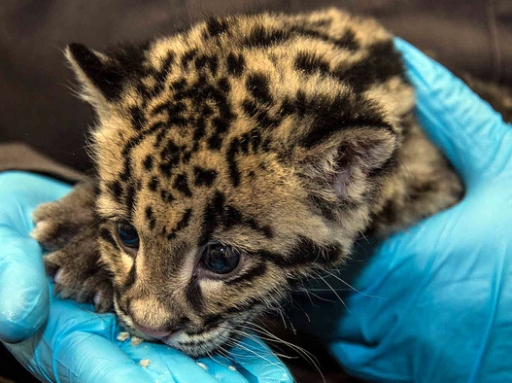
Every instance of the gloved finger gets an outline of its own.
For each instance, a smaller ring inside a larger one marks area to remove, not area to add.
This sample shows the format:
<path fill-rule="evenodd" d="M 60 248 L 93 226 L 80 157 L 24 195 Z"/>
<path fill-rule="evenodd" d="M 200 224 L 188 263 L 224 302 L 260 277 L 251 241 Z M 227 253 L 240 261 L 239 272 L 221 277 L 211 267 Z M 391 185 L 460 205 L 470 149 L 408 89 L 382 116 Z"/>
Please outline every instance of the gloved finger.
<path fill-rule="evenodd" d="M 19 342 L 33 335 L 46 319 L 48 314 L 49 294 L 39 245 L 32 239 L 28 235 L 33 226 L 31 217 L 32 209 L 40 203 L 59 198 L 70 190 L 69 186 L 44 177 L 22 172 L 5 172 L 0 175 L 0 188 L 1 192 L 0 209 L 0 289 L 2 296 L 0 303 L 0 340 L 7 342 Z"/>
<path fill-rule="evenodd" d="M 494 177 L 505 169 L 512 169 L 512 129 L 508 124 L 504 123 L 500 114 L 493 110 L 491 106 L 483 101 L 462 82 L 442 66 L 429 58 L 408 43 L 397 38 L 395 42 L 396 47 L 401 51 L 405 60 L 409 76 L 416 90 L 418 117 L 422 126 L 435 143 L 443 150 L 457 170 L 469 185 L 473 182 L 484 177 Z"/>
<path fill-rule="evenodd" d="M 0 289 L 2 296 L 0 303 L 0 340 L 11 343 L 19 342 L 33 335 L 45 321 L 48 315 L 49 295 L 48 286 L 42 261 L 40 248 L 36 241 L 16 232 L 12 228 L 0 223 Z"/>
<path fill-rule="evenodd" d="M 230 350 L 230 355 L 233 359 L 235 368 L 251 383 L 283 382 L 284 383 L 293 382 L 293 379 L 284 364 L 276 357 L 265 343 L 255 336 L 246 337 L 238 341 L 236 346 Z"/>
<path fill-rule="evenodd" d="M 0 289 L 2 296 L 0 303 L 0 340 L 12 343 L 21 341 L 33 335 L 46 319 L 48 314 L 49 296 L 47 283 L 40 248 L 36 241 L 27 236 L 32 228 L 31 210 L 38 204 L 53 199 L 58 198 L 69 190 L 68 186 L 43 177 L 21 172 L 4 172 L 0 177 L 0 189 L 2 193 L 2 202 L 0 206 Z M 28 182 L 32 187 L 26 187 Z"/>

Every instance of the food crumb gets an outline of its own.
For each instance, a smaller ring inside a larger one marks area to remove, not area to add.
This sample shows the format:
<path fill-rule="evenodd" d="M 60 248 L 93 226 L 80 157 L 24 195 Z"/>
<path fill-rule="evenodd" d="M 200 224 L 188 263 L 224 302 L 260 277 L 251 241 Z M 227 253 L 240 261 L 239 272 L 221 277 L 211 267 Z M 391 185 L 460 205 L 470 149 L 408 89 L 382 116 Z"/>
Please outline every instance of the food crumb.
<path fill-rule="evenodd" d="M 199 366 L 205 370 L 208 370 L 207 366 L 203 363 L 199 362 L 196 362 L 198 366 Z"/>
<path fill-rule="evenodd" d="M 148 359 L 142 359 L 141 361 L 140 359 L 139 365 L 144 368 L 148 368 L 146 367 L 150 364 L 150 360 Z"/>
<path fill-rule="evenodd" d="M 120 332 L 118 336 L 117 335 L 117 340 L 120 341 L 124 341 L 130 338 L 130 334 L 127 332 Z"/>
<path fill-rule="evenodd" d="M 235 367 L 230 365 L 229 367 L 228 365 L 228 369 L 233 371 L 237 371 Z"/>
<path fill-rule="evenodd" d="M 143 339 L 135 336 L 132 336 L 131 341 L 131 345 L 133 346 L 137 346 L 143 342 Z"/>

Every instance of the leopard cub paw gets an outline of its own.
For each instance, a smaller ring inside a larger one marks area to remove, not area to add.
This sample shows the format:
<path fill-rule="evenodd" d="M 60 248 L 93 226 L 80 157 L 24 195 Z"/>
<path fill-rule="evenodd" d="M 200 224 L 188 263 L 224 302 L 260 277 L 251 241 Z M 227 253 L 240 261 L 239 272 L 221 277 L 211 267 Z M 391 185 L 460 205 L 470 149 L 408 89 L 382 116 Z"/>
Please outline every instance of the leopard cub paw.
<path fill-rule="evenodd" d="M 96 311 L 103 312 L 111 310 L 113 303 L 113 291 L 108 272 L 101 263 L 98 245 L 98 222 L 94 208 L 94 188 L 92 184 L 80 184 L 72 192 L 60 200 L 40 205 L 33 214 L 34 221 L 36 225 L 31 234 L 48 252 L 43 258 L 45 263 L 47 273 L 54 278 L 55 284 L 54 293 L 60 293 L 60 297 L 64 299 L 70 298 L 80 302 L 94 302 Z"/>

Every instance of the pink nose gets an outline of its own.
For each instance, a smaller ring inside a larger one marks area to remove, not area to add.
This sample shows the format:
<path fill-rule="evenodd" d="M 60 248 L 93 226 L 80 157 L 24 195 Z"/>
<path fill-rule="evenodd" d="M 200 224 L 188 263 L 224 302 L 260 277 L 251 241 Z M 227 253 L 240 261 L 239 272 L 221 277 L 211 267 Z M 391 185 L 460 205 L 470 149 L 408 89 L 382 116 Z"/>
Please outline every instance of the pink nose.
<path fill-rule="evenodd" d="M 173 332 L 169 330 L 156 330 L 140 326 L 134 323 L 134 327 L 139 331 L 150 337 L 160 339 L 164 338 L 168 336 Z"/>

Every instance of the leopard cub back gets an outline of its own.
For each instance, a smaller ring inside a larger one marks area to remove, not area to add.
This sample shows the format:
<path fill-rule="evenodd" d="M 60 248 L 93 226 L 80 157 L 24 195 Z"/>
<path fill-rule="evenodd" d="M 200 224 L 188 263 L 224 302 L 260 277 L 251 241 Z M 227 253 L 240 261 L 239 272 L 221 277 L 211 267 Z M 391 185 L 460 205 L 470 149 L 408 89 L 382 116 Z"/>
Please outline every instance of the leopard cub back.
<path fill-rule="evenodd" d="M 290 289 L 302 278 L 340 264 L 349 256 L 354 242 L 363 232 L 388 233 L 453 204 L 460 197 L 461 185 L 438 150 L 424 136 L 413 117 L 414 95 L 390 35 L 373 20 L 359 18 L 334 9 L 299 15 L 264 14 L 212 18 L 176 35 L 103 53 L 73 43 L 65 52 L 82 86 L 81 96 L 95 107 L 98 122 L 92 132 L 91 147 L 97 173 L 95 207 L 98 218 L 98 242 L 102 265 L 111 276 L 116 312 L 131 330 L 149 338 L 157 338 L 192 355 L 202 355 L 225 344 L 260 313 L 277 308 Z"/>

